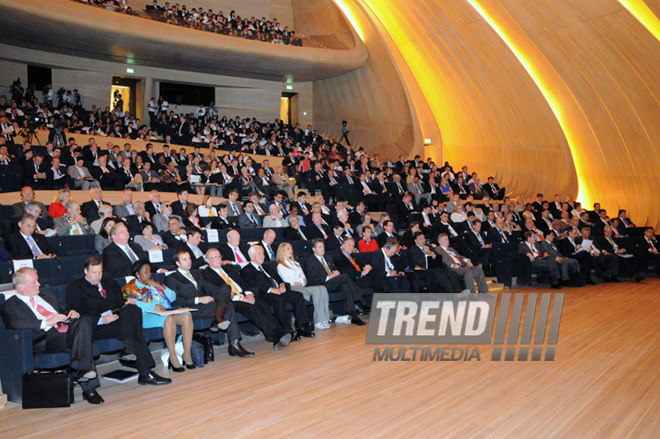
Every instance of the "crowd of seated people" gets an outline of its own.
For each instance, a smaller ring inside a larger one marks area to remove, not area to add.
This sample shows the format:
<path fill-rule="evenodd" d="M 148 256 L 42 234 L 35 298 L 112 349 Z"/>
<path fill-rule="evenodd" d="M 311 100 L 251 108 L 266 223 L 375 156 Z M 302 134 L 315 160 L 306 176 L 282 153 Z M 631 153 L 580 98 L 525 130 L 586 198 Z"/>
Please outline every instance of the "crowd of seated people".
<path fill-rule="evenodd" d="M 275 17 L 269 21 L 264 17 L 257 19 L 253 16 L 249 19 L 243 18 L 232 10 L 226 17 L 222 10 L 215 14 L 212 9 L 205 10 L 201 7 L 188 9 L 186 5 L 176 3 L 172 5 L 168 1 L 161 5 L 156 0 L 150 5 L 145 6 L 145 14 L 140 14 L 134 11 L 125 1 L 113 0 L 74 0 L 78 2 L 100 7 L 111 11 L 153 19 L 171 24 L 214 33 L 253 40 L 287 45 L 302 46 L 302 40 L 296 37 L 295 32 L 286 26 L 282 27 Z"/>
<path fill-rule="evenodd" d="M 625 230 L 635 228 L 623 209 L 612 219 L 597 203 L 590 212 L 569 197 L 556 196 L 548 203 L 540 193 L 533 204 L 508 197 L 491 177 L 484 183 L 465 167 L 456 174 L 448 162 L 439 168 L 432 160 L 384 161 L 342 147 L 335 155 L 307 161 L 306 171 L 290 182 L 293 188 L 307 188 L 290 197 L 284 189 L 265 190 L 263 186 L 236 184 L 235 178 L 267 169 L 266 159 L 260 163 L 233 151 L 220 157 L 222 172 L 234 177 L 221 184 L 228 200 L 218 200 L 208 192 L 200 207 L 187 199 L 191 186 L 176 184 L 177 201 L 164 203 L 156 181 L 148 202 L 133 201 L 134 188 L 125 177 L 121 202 L 113 207 L 103 200 L 102 180 L 89 181 L 90 201 L 79 204 L 64 187 L 49 204 L 38 201 L 34 185 L 21 188 L 21 201 L 10 207 L 11 217 L 2 221 L 0 256 L 2 260 L 55 258 L 59 255 L 48 236 L 95 235 L 97 255 L 87 259 L 83 278 L 74 280 L 67 310 L 49 295 L 42 296 L 47 313 L 31 313 L 54 337 L 62 320 L 83 315 L 99 316 L 88 329 L 82 321 L 74 326 L 78 342 L 112 335 L 126 342 L 125 355 L 144 358 L 144 343 L 134 328 L 161 326 L 170 352 L 177 324 L 184 329 L 184 354 L 182 362 L 172 355 L 168 365 L 175 373 L 191 369 L 189 316 L 156 319 L 128 310 L 166 310 L 178 305 L 198 309 L 193 318 L 209 317 L 211 330 L 227 332 L 229 355 L 247 358 L 255 355 L 241 346 L 236 312 L 242 314 L 260 330 L 277 351 L 298 339 L 314 337 L 314 330 L 327 330 L 334 324 L 365 325 L 360 317 L 370 312 L 367 292 L 438 292 L 462 296 L 469 293 L 489 293 L 488 276 L 496 275 L 493 262 L 503 247 L 514 245 L 514 254 L 529 261 L 518 281 L 523 281 L 539 270 L 547 272 L 551 287 L 593 285 L 600 277 L 606 282 L 620 282 L 620 278 L 642 281 L 650 263 L 660 270 L 660 244 L 649 227 L 632 247 Z M 167 152 L 133 151 L 129 146 L 122 152 L 104 151 L 92 142 L 79 152 L 94 169 L 94 162 L 116 154 L 125 172 L 149 162 L 158 167 Z M 37 271 L 22 268 L 13 276 L 20 301 L 8 300 L 2 308 L 4 323 L 12 329 L 26 326 L 13 315 L 39 292 Z M 104 402 L 97 390 L 95 367 L 85 349 L 75 351 L 86 357 L 71 360 L 82 382 L 85 400 L 95 404 Z M 149 263 L 149 252 L 169 249 L 175 251 L 164 283 L 151 280 L 151 273 L 167 271 L 162 265 Z M 140 362 L 140 383 L 156 385 L 171 382 L 152 371 L 152 362 Z M 340 294 L 344 314 L 331 316 L 329 294 Z M 115 280 L 134 275 L 118 300 Z M 201 165 L 217 157 L 210 154 L 193 155 L 193 163 Z M 57 339 L 46 349 L 62 349 L 75 341 Z M 213 230 L 226 232 L 218 242 L 203 239 Z M 94 299 L 73 298 L 85 287 Z M 132 328 L 107 329 L 117 320 Z M 241 236 L 258 231 L 259 239 L 249 241 Z M 122 314 L 106 314 L 124 302 Z M 314 307 L 313 317 L 306 309 L 306 300 Z M 295 246 L 302 241 L 308 243 L 307 251 Z M 451 188 L 447 192 L 438 188 L 443 181 Z M 289 317 L 287 306 L 293 308 L 294 324 Z M 370 215 L 379 211 L 378 221 Z M 170 168 L 169 162 L 157 175 Z"/>

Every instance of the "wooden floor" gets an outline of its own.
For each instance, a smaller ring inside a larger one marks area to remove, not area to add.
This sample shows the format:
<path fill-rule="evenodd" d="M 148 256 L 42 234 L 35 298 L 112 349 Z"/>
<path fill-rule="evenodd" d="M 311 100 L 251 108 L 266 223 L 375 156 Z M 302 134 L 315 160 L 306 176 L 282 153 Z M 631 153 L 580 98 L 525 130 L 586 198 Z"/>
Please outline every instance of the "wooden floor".
<path fill-rule="evenodd" d="M 134 382 L 118 384 L 102 380 L 100 391 L 107 403 L 94 407 L 82 401 L 78 392 L 75 406 L 66 409 L 24 410 L 11 402 L 0 413 L 0 437 L 81 437 L 84 431 L 88 437 L 201 438 L 285 437 L 440 438 L 658 438 L 660 427 L 660 280 L 653 278 L 638 284 L 628 282 L 562 290 L 566 295 L 555 362 L 490 362 L 491 346 L 480 347 L 482 362 L 372 362 L 373 346 L 365 345 L 366 327 L 344 325 L 318 332 L 316 338 L 293 344 L 281 352 L 273 352 L 267 343 L 256 340 L 247 345 L 257 353 L 254 359 L 228 358 L 225 347 L 216 347 L 216 361 L 202 369 L 173 375 L 174 384 L 158 388 L 144 388 Z M 116 367 L 115 362 L 101 366 L 101 373 Z M 510 292 L 533 291 L 517 289 Z"/>

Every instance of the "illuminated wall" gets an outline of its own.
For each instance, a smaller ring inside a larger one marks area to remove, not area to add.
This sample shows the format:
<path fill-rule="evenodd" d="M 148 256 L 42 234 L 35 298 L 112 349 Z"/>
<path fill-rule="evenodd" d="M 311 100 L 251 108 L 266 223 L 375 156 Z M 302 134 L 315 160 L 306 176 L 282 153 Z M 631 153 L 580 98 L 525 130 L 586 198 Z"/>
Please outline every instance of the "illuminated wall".
<path fill-rule="evenodd" d="M 580 0 L 525 1 L 521 0 L 409 0 L 404 4 L 390 0 L 353 0 L 373 22 L 381 25 L 393 43 L 390 47 L 399 71 L 409 70 L 411 77 L 399 74 L 406 87 L 419 87 L 442 137 L 442 157 L 456 165 L 467 164 L 481 174 L 493 174 L 517 195 L 532 196 L 538 189 L 550 197 L 556 192 L 580 196 L 584 203 L 599 201 L 614 216 L 619 208 L 627 208 L 637 223 L 660 227 L 657 199 L 660 195 L 660 149 L 658 145 L 660 126 L 660 44 L 656 37 L 660 2 L 648 0 L 603 0 L 596 2 Z M 411 106 L 417 120 L 424 116 L 415 105 Z"/>

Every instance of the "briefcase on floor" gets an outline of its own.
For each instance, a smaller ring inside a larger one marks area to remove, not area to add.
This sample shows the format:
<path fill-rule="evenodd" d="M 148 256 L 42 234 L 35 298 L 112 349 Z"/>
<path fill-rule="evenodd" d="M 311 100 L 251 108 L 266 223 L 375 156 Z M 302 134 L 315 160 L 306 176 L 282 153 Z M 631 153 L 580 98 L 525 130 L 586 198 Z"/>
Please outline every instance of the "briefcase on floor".
<path fill-rule="evenodd" d="M 74 395 L 73 390 L 74 386 L 71 374 L 67 372 L 57 372 L 53 373 L 45 372 L 35 372 L 23 374 L 23 382 L 22 409 L 68 407 L 74 402 Z"/>
<path fill-rule="evenodd" d="M 213 341 L 211 337 L 209 336 L 197 333 L 193 333 L 193 340 L 199 342 L 203 346 L 204 352 L 204 362 L 205 364 L 209 362 L 214 361 L 214 350 Z"/>

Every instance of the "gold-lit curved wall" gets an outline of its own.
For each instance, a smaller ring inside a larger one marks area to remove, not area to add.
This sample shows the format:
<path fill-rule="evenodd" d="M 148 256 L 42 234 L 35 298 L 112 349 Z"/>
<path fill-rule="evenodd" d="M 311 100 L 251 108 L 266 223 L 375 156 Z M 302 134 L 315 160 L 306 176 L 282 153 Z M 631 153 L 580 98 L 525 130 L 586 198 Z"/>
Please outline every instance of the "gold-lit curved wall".
<path fill-rule="evenodd" d="M 481 174 L 493 174 L 514 194 L 530 197 L 540 190 L 550 197 L 557 192 L 580 197 L 587 204 L 599 201 L 613 217 L 619 208 L 626 208 L 636 223 L 660 227 L 657 200 L 660 196 L 660 80 L 660 43 L 646 27 L 643 21 L 621 3 L 640 3 L 653 13 L 652 22 L 657 22 L 660 1 L 574 0 L 525 1 L 521 0 L 408 0 L 405 4 L 391 0 L 352 0 L 375 22 L 382 24 L 401 56 L 396 68 L 410 70 L 415 83 L 403 76 L 405 85 L 421 89 L 442 136 L 442 157 L 455 165 L 467 164 Z"/>

